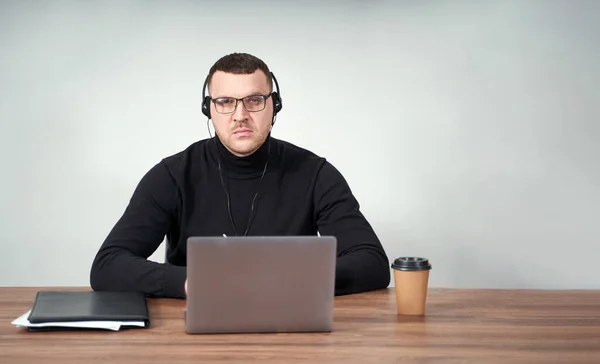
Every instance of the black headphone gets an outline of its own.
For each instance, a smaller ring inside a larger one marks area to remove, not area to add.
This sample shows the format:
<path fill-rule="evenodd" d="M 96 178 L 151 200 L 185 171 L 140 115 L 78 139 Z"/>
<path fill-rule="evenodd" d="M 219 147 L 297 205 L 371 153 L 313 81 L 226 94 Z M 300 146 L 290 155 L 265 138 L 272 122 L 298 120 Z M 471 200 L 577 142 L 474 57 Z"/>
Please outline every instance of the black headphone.
<path fill-rule="evenodd" d="M 274 111 L 272 124 L 274 122 L 276 114 L 281 111 L 282 107 L 282 99 L 280 93 L 279 86 L 277 80 L 272 72 L 270 72 L 272 80 L 275 82 L 276 91 L 272 92 L 271 96 L 273 100 Z M 202 113 L 210 119 L 211 118 L 210 107 L 211 97 L 206 95 L 206 91 L 208 82 L 208 75 L 204 83 L 203 87 L 202 96 Z"/>

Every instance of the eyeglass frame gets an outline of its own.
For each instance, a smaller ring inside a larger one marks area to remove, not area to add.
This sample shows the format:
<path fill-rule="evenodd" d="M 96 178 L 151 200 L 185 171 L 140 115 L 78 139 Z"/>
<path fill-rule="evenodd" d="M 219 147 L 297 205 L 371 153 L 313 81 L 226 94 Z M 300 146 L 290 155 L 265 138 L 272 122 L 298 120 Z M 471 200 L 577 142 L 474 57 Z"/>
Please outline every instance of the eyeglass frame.
<path fill-rule="evenodd" d="M 274 110 L 274 116 L 280 112 L 282 108 L 282 101 L 281 92 L 279 88 L 278 82 L 273 72 L 270 72 L 272 81 L 274 83 L 276 90 L 271 92 L 271 96 L 273 100 Z M 202 113 L 210 119 L 211 118 L 210 107 L 210 103 L 211 97 L 206 95 L 207 87 L 209 79 L 209 75 L 205 79 L 202 90 L 202 104 L 201 109 Z"/>
<path fill-rule="evenodd" d="M 259 112 L 265 110 L 267 104 L 267 100 L 274 94 L 272 92 L 268 94 L 255 94 L 246 96 L 241 98 L 229 97 L 223 97 L 213 98 L 208 96 L 210 100 L 215 106 L 215 111 L 220 114 L 226 115 L 235 113 L 240 101 L 241 101 L 244 108 L 249 112 Z M 220 112 L 217 108 L 215 101 L 220 99 L 233 99 L 236 101 L 232 111 L 230 112 Z M 263 98 L 264 104 L 263 108 L 259 110 L 248 110 L 244 100 L 245 99 L 250 97 L 259 97 Z"/>

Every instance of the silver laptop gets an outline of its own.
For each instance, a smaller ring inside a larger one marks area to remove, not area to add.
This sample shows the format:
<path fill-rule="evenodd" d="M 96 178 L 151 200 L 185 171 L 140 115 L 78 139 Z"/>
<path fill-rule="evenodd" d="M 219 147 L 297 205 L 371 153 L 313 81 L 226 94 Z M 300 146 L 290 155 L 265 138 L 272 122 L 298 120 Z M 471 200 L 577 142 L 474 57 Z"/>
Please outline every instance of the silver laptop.
<path fill-rule="evenodd" d="M 335 282 L 336 251 L 337 241 L 334 236 L 270 236 L 266 237 L 192 237 L 188 239 L 187 252 L 187 266 L 188 292 L 186 306 L 186 332 L 191 333 L 265 333 L 288 332 L 323 332 L 332 331 Z"/>

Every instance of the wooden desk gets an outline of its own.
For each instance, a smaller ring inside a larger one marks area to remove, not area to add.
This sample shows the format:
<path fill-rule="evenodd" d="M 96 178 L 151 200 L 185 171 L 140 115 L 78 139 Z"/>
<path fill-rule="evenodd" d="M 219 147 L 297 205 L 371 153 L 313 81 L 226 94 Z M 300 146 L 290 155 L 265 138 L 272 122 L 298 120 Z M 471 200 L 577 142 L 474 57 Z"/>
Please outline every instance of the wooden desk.
<path fill-rule="evenodd" d="M 395 299 L 393 289 L 336 298 L 334 333 L 315 334 L 188 335 L 184 332 L 184 300 L 149 299 L 152 328 L 114 332 L 99 331 L 27 332 L 9 323 L 30 308 L 37 288 L 0 288 L 0 363 L 119 363 L 174 363 L 214 361 L 232 363 L 264 362 L 349 363 L 564 363 L 600 363 L 600 291 L 532 291 L 431 289 L 428 298 L 427 315 L 423 317 L 398 317 L 395 312 Z"/>

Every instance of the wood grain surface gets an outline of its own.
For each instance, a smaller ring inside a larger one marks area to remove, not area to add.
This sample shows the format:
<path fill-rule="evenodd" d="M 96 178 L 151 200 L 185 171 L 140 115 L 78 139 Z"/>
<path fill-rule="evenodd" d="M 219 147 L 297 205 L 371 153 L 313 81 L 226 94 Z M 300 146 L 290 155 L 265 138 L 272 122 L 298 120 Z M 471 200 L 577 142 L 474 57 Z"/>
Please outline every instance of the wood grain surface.
<path fill-rule="evenodd" d="M 9 323 L 31 308 L 36 291 L 43 289 L 85 290 L 89 288 L 32 287 L 26 288 L 0 288 L 0 363 L 184 363 L 197 362 L 250 363 L 471 363 L 600 363 L 600 291 L 469 290 L 429 289 L 426 316 L 409 317 L 397 316 L 393 289 L 336 297 L 334 331 L 330 333 L 306 334 L 260 334 L 190 335 L 185 332 L 184 323 L 185 301 L 172 299 L 149 299 L 151 327 L 147 329 L 133 329 L 116 332 L 100 331 L 28 332 Z"/>

